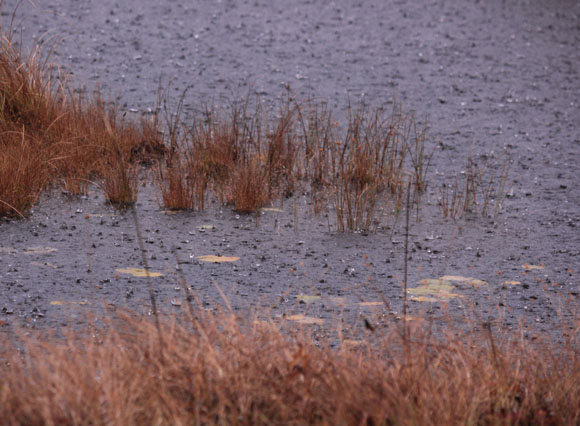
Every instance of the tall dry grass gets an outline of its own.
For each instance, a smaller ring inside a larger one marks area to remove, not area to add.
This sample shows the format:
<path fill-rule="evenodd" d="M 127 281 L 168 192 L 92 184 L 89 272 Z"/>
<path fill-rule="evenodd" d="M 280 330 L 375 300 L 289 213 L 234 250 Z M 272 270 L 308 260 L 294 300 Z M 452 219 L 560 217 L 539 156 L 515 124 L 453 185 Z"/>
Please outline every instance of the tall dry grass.
<path fill-rule="evenodd" d="M 203 182 L 203 193 L 210 189 L 220 202 L 232 204 L 237 211 L 250 213 L 279 198 L 290 196 L 296 192 L 309 193 L 314 205 L 314 212 L 319 213 L 328 205 L 335 213 L 337 230 L 367 231 L 376 226 L 386 211 L 399 214 L 407 187 L 405 182 L 412 181 L 413 201 L 417 199 L 427 186 L 427 172 L 430 158 L 425 149 L 425 128 L 419 126 L 412 115 L 405 115 L 397 104 L 389 114 L 381 110 L 354 109 L 350 111 L 346 127 L 342 129 L 324 104 L 300 103 L 288 93 L 282 100 L 280 108 L 275 116 L 264 113 L 260 100 L 250 97 L 226 109 L 212 107 L 201 113 L 181 118 L 181 108 L 168 118 L 169 137 L 172 155 L 165 158 L 160 166 L 159 179 L 165 206 L 169 208 L 191 208 L 196 203 L 180 201 L 186 196 L 192 198 L 194 182 Z M 191 181 L 187 183 L 183 176 L 183 158 Z"/>
<path fill-rule="evenodd" d="M 131 122 L 123 120 L 114 106 L 106 104 L 98 93 L 92 97 L 72 95 L 71 85 L 44 53 L 43 46 L 38 46 L 26 56 L 13 44 L 10 32 L 0 31 L 0 177 L 0 216 L 24 216 L 37 199 L 42 190 L 52 185 L 58 185 L 71 194 L 86 194 L 90 183 L 97 179 L 102 179 L 107 199 L 113 203 L 124 205 L 133 202 L 136 196 L 136 179 L 133 166 L 136 162 L 159 153 L 163 148 L 155 122 Z"/>
<path fill-rule="evenodd" d="M 471 155 L 467 160 L 467 164 L 460 174 L 456 174 L 452 183 L 444 183 L 440 191 L 439 205 L 444 217 L 455 220 L 467 213 L 497 217 L 502 205 L 505 193 L 505 185 L 508 179 L 509 171 L 509 165 L 506 159 L 501 167 L 496 164 L 491 164 L 486 160 L 481 164 L 477 164 Z"/>
<path fill-rule="evenodd" d="M 491 332 L 486 326 L 466 332 L 448 326 L 436 332 L 427 321 L 410 326 L 405 340 L 397 323 L 391 323 L 385 333 L 376 330 L 356 345 L 346 340 L 331 348 L 330 341 L 319 337 L 315 343 L 306 333 L 290 333 L 271 322 L 245 322 L 225 314 L 214 316 L 200 311 L 186 323 L 168 319 L 162 322 L 160 340 L 155 322 L 124 314 L 118 315 L 99 328 L 91 328 L 82 332 L 67 332 L 64 338 L 21 335 L 4 341 L 0 350 L 0 424 L 58 424 L 126 425 L 149 424 L 319 424 L 372 425 L 534 424 L 567 425 L 580 423 L 580 365 L 577 324 L 567 340 L 559 342 L 550 339 L 531 341 L 516 333 Z"/>

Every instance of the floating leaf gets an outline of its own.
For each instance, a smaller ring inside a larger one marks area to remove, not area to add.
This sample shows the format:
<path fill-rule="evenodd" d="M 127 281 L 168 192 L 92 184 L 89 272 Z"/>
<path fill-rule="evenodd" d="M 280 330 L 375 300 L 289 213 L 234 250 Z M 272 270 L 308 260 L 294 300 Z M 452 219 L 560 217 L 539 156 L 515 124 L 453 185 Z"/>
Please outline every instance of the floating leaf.
<path fill-rule="evenodd" d="M 502 282 L 502 285 L 519 285 L 522 283 L 519 281 L 506 281 Z"/>
<path fill-rule="evenodd" d="M 40 254 L 46 254 L 58 251 L 57 249 L 52 247 L 39 246 L 35 246 L 33 247 L 29 247 L 24 250 L 24 253 L 33 255 Z"/>
<path fill-rule="evenodd" d="M 308 317 L 302 314 L 297 314 L 287 317 L 288 321 L 289 320 L 297 322 L 301 324 L 309 324 L 307 325 L 315 324 L 320 325 L 324 323 L 324 320 L 320 318 L 310 317 Z"/>
<path fill-rule="evenodd" d="M 178 211 L 180 210 L 165 210 L 161 212 L 168 215 L 174 215 L 180 212 Z"/>
<path fill-rule="evenodd" d="M 219 263 L 228 262 L 232 262 L 236 261 L 240 259 L 239 257 L 230 257 L 222 256 L 208 255 L 205 255 L 201 256 L 197 256 L 196 259 L 197 259 L 204 262 Z"/>
<path fill-rule="evenodd" d="M 347 299 L 345 297 L 335 296 L 331 296 L 330 299 L 333 303 L 339 306 L 343 306 L 347 303 Z"/>
<path fill-rule="evenodd" d="M 440 302 L 446 300 L 446 299 L 432 297 L 422 296 L 413 296 L 410 298 L 412 301 L 423 302 Z"/>
<path fill-rule="evenodd" d="M 526 270 L 528 271 L 533 270 L 541 270 L 545 268 L 545 265 L 543 264 L 539 265 L 523 264 L 522 267 Z"/>
<path fill-rule="evenodd" d="M 452 292 L 456 288 L 451 285 L 450 281 L 438 279 L 425 279 L 420 282 L 420 286 L 415 288 L 408 289 L 407 292 L 412 295 L 411 300 L 422 302 L 435 302 L 447 300 L 462 296 Z"/>
<path fill-rule="evenodd" d="M 413 316 L 407 315 L 406 317 L 402 317 L 401 319 L 407 321 L 422 321 L 423 319 L 424 318 Z M 439 301 L 437 300 L 431 300 L 434 301 Z"/>
<path fill-rule="evenodd" d="M 58 267 L 57 265 L 46 262 L 41 262 L 33 261 L 29 263 L 32 265 L 44 267 L 45 266 L 50 267 L 54 269 L 57 269 Z"/>
<path fill-rule="evenodd" d="M 442 280 L 447 281 L 456 282 L 477 287 L 489 284 L 485 281 L 470 277 L 456 276 L 443 276 L 439 278 Z"/>
<path fill-rule="evenodd" d="M 209 224 L 207 224 L 199 227 L 199 230 L 202 231 L 214 230 L 218 228 L 217 227 L 213 225 Z"/>
<path fill-rule="evenodd" d="M 164 275 L 158 272 L 151 272 L 143 269 L 131 268 L 118 268 L 117 267 L 116 272 L 124 274 L 128 274 L 137 277 L 159 277 Z"/>
<path fill-rule="evenodd" d="M 254 326 L 259 327 L 267 327 L 271 324 L 269 322 L 262 320 L 254 320 L 253 322 Z"/>
<path fill-rule="evenodd" d="M 297 295 L 296 297 L 298 301 L 309 304 L 310 303 L 314 301 L 322 299 L 321 298 L 321 296 L 315 295 Z"/>
<path fill-rule="evenodd" d="M 283 211 L 282 209 L 278 208 L 262 208 L 261 211 L 268 212 L 275 212 L 282 213 Z"/>
<path fill-rule="evenodd" d="M 50 305 L 86 305 L 88 304 L 87 301 L 52 301 L 51 300 Z"/>
<path fill-rule="evenodd" d="M 341 344 L 347 347 L 354 347 L 364 345 L 364 342 L 360 340 L 352 339 L 346 339 L 342 341 Z"/>
<path fill-rule="evenodd" d="M 359 306 L 364 307 L 376 306 L 380 306 L 383 305 L 383 302 L 375 301 L 372 301 L 368 302 L 361 302 L 360 301 Z"/>

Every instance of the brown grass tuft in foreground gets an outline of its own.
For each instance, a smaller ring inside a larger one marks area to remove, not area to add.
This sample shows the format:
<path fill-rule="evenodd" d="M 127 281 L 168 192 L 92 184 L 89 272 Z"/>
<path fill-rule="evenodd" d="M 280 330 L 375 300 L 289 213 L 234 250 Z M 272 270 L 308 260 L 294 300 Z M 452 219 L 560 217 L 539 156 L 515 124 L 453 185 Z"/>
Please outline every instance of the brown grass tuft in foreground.
<path fill-rule="evenodd" d="M 98 329 L 91 328 L 86 334 L 70 333 L 63 338 L 24 337 L 8 339 L 0 345 L 0 419 L 2 424 L 94 424 L 134 425 L 149 424 L 337 424 L 353 425 L 410 424 L 578 424 L 580 420 L 580 359 L 578 349 L 578 326 L 564 343 L 547 340 L 533 342 L 516 333 L 503 335 L 484 327 L 467 333 L 457 330 L 434 333 L 427 323 L 411 326 L 405 342 L 396 322 L 390 325 L 390 332 L 369 334 L 366 342 L 345 341 L 332 350 L 324 339 L 316 344 L 304 334 L 293 335 L 268 322 L 243 323 L 229 315 L 210 316 L 203 312 L 203 317 L 181 324 L 168 320 L 162 323 L 160 340 L 154 322 L 123 314 Z"/>

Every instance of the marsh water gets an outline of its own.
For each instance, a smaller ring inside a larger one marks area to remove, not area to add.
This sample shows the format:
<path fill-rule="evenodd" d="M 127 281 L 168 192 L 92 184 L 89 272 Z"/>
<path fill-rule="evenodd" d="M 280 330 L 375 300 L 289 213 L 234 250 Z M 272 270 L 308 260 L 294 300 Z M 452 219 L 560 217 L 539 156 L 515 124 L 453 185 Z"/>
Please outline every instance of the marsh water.
<path fill-rule="evenodd" d="M 427 127 L 427 148 L 433 154 L 419 216 L 411 215 L 407 285 L 414 289 L 445 276 L 454 297 L 438 297 L 437 292 L 409 293 L 409 314 L 429 313 L 464 320 L 465 316 L 514 328 L 522 323 L 531 335 L 565 323 L 578 300 L 580 259 L 580 50 L 580 5 L 573 1 L 364 1 L 216 1 L 85 1 L 22 2 L 14 14 L 13 27 L 26 49 L 42 39 L 54 47 L 51 59 L 71 75 L 78 90 L 91 91 L 99 87 L 105 98 L 118 101 L 121 111 L 136 119 L 155 109 L 160 86 L 166 99 L 177 101 L 185 89 L 184 111 L 196 111 L 211 103 L 224 105 L 256 92 L 266 107 L 275 108 L 288 85 L 297 98 L 327 103 L 340 120 L 349 103 L 389 108 L 397 101 Z M 365 320 L 379 328 L 386 317 L 402 315 L 405 221 L 385 214 L 376 233 L 337 233 L 332 208 L 315 216 L 308 193 L 279 201 L 257 215 L 237 215 L 230 207 L 213 204 L 205 211 L 170 214 L 160 205 L 155 186 L 145 173 L 136 209 L 150 271 L 160 275 L 151 278 L 162 311 L 166 314 L 183 310 L 182 275 L 208 310 L 231 305 L 237 312 L 252 312 L 305 327 L 341 328 L 355 333 L 364 329 Z M 87 312 L 117 307 L 146 312 L 150 310 L 147 278 L 138 275 L 143 266 L 132 213 L 121 213 L 106 205 L 101 191 L 95 186 L 88 197 L 70 200 L 57 190 L 45 195 L 28 219 L 0 222 L 0 321 L 4 330 L 20 324 L 38 328 L 84 323 Z M 509 164 L 509 174 L 498 215 L 467 215 L 456 220 L 445 219 L 439 206 L 441 185 L 464 170 L 468 157 L 494 165 Z M 3 2 L 3 24 L 10 21 L 16 2 Z M 198 257 L 208 255 L 240 258 L 231 262 L 205 262 Z"/>

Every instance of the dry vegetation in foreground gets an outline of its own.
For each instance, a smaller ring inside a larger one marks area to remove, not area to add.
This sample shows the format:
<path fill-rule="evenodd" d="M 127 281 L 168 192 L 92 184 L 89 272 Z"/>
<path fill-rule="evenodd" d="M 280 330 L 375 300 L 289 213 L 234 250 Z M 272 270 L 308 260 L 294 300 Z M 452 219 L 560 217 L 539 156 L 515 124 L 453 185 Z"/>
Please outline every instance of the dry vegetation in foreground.
<path fill-rule="evenodd" d="M 358 344 L 345 340 L 333 349 L 324 338 L 316 343 L 304 333 L 291 333 L 270 322 L 257 321 L 244 323 L 230 315 L 213 315 L 202 310 L 180 325 L 171 320 L 162 321 L 158 329 L 153 321 L 122 313 L 103 325 L 78 334 L 71 332 L 64 338 L 25 336 L 5 340 L 0 347 L 0 423 L 36 425 L 111 424 L 117 425 L 168 424 L 338 424 L 352 425 L 475 424 L 580 424 L 580 361 L 578 349 L 578 322 L 564 343 L 524 339 L 523 334 L 494 332 L 484 326 L 470 330 L 453 330 L 449 323 L 435 333 L 432 323 L 412 321 L 405 341 L 400 322 L 391 322 L 384 333 L 377 329 Z"/>

